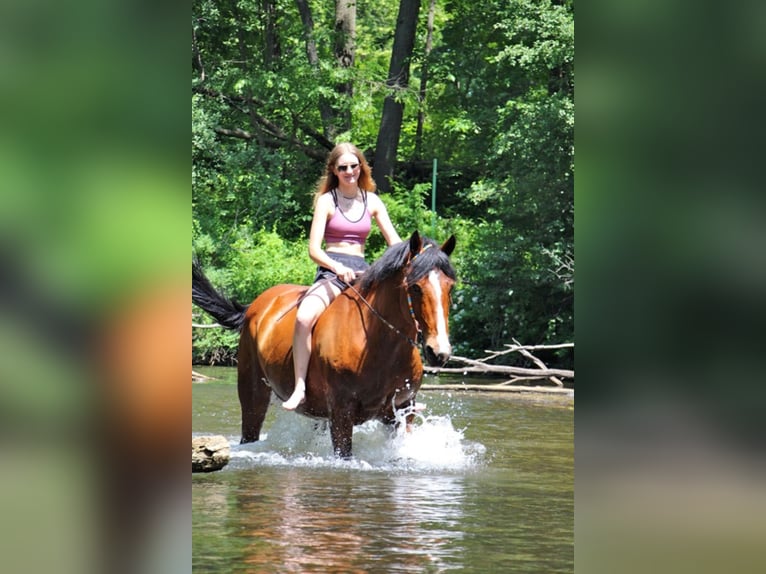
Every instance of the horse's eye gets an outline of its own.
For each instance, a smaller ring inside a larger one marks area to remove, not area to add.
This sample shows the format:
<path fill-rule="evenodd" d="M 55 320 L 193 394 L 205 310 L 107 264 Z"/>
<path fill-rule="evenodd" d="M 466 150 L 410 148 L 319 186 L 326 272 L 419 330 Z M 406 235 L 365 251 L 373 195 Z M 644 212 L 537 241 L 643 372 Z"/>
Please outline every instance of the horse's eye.
<path fill-rule="evenodd" d="M 422 290 L 420 286 L 416 284 L 414 284 L 409 287 L 409 288 L 412 293 L 420 295 L 421 293 L 422 295 Z"/>

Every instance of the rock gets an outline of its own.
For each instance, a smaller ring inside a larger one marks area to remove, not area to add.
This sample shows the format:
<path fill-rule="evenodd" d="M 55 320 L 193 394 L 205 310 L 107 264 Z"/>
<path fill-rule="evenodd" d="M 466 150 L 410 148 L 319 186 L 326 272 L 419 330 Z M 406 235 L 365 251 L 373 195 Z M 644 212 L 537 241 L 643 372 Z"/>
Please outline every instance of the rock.
<path fill-rule="evenodd" d="M 209 472 L 219 470 L 228 464 L 230 456 L 230 448 L 228 440 L 224 437 L 220 435 L 209 435 L 211 436 L 192 437 L 192 472 Z"/>

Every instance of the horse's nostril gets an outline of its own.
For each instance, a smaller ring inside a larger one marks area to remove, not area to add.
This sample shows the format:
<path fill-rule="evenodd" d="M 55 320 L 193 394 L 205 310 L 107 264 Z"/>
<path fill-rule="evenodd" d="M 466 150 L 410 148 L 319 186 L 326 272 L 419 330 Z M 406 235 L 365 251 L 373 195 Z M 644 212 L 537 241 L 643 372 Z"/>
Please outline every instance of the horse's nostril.
<path fill-rule="evenodd" d="M 438 353 L 430 346 L 426 346 L 425 350 L 426 358 L 428 362 L 431 366 L 443 366 L 449 359 L 451 353 L 447 353 L 443 352 Z"/>

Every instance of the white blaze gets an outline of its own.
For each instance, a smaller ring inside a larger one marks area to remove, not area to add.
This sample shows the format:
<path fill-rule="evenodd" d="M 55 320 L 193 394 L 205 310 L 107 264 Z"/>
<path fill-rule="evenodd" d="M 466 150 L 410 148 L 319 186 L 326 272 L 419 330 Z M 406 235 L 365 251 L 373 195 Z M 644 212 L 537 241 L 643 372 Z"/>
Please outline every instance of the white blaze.
<path fill-rule="evenodd" d="M 448 337 L 446 320 L 441 303 L 442 299 L 442 291 L 440 286 L 438 273 L 433 269 L 429 275 L 429 281 L 433 287 L 436 299 L 439 303 L 436 308 L 436 318 L 437 338 L 438 352 L 445 353 L 451 353 L 451 348 Z"/>

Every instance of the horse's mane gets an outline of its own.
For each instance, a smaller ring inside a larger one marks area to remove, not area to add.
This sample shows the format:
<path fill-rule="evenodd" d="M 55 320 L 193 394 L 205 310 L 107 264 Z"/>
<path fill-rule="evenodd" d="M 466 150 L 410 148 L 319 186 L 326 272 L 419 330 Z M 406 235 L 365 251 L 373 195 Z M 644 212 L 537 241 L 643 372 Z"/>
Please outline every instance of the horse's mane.
<path fill-rule="evenodd" d="M 359 287 L 363 293 L 367 293 L 377 285 L 401 272 L 407 263 L 410 252 L 410 243 L 407 239 L 391 246 L 365 271 L 360 280 Z M 413 260 L 407 275 L 407 280 L 411 283 L 419 280 L 436 267 L 452 279 L 456 279 L 456 273 L 447 254 L 442 251 L 438 243 L 428 237 L 422 236 L 422 247 L 420 252 Z"/>

